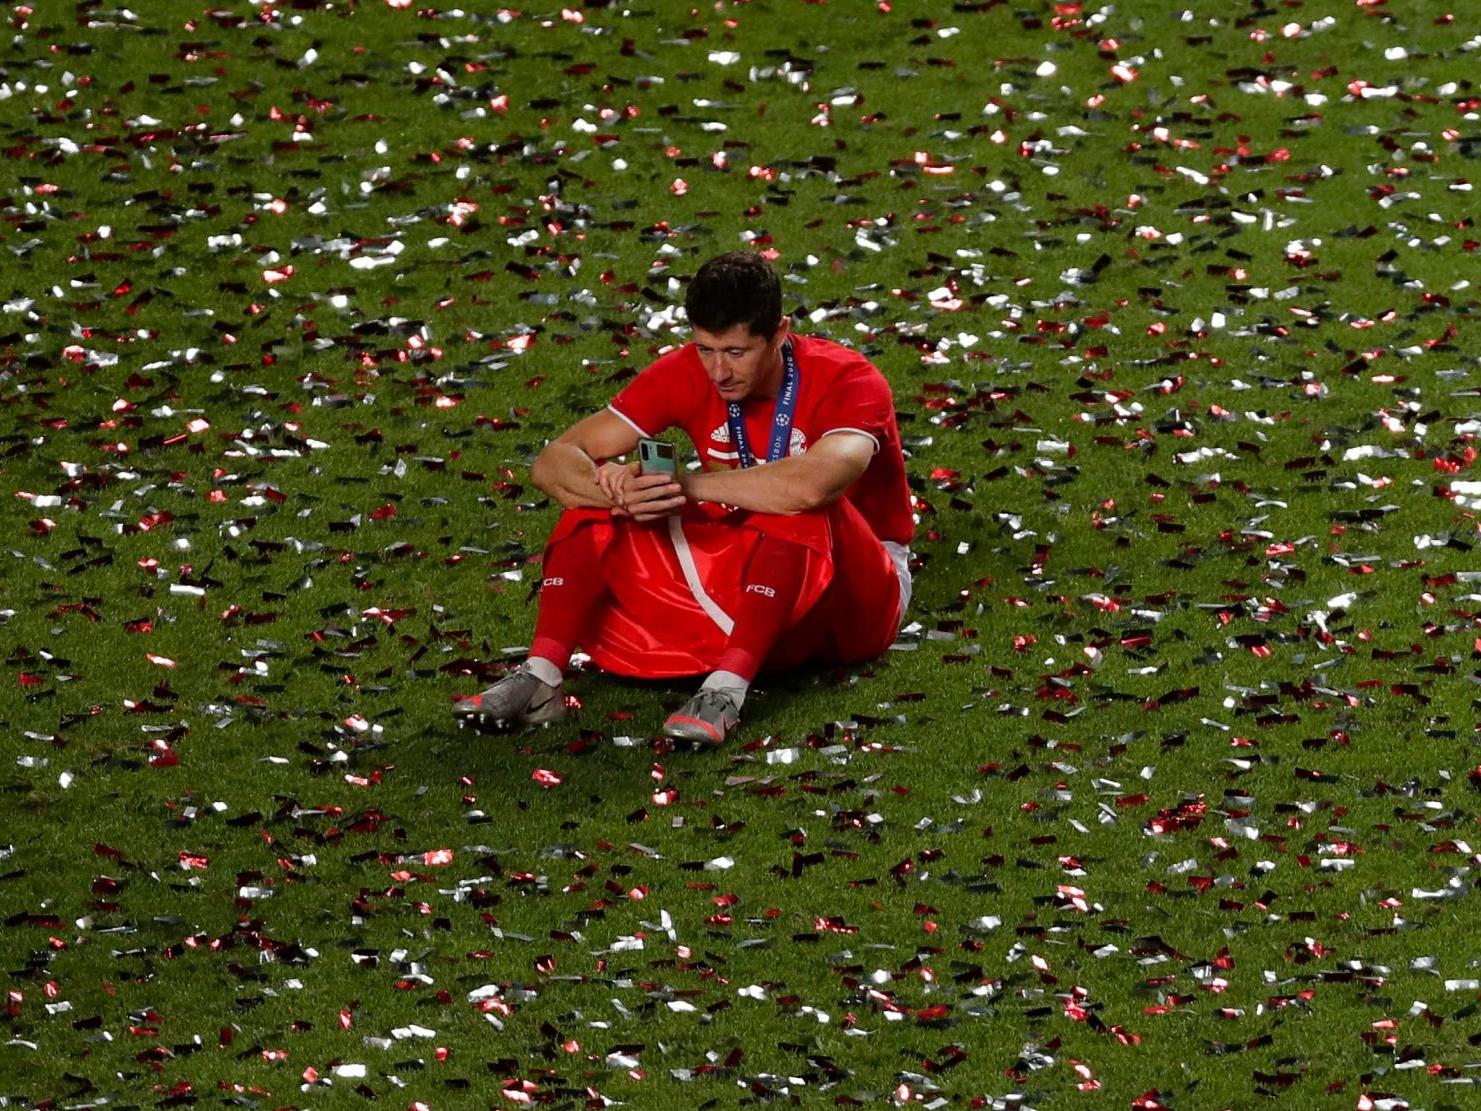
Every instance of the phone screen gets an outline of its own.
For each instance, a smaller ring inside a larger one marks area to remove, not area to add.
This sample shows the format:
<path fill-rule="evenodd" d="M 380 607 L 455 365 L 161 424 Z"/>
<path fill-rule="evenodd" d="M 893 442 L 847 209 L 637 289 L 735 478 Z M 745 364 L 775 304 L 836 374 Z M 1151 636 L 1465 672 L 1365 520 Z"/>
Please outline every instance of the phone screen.
<path fill-rule="evenodd" d="M 674 446 L 666 441 L 643 438 L 638 442 L 639 470 L 640 474 L 652 474 L 659 473 L 673 475 L 677 475 L 677 464 Z"/>

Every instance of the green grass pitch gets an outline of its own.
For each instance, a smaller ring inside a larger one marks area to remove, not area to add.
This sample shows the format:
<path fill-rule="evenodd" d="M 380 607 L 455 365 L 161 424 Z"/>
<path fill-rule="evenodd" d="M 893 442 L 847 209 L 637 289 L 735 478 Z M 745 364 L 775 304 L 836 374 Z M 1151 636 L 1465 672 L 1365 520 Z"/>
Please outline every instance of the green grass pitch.
<path fill-rule="evenodd" d="M 920 1107 L 969 1109 L 1466 1108 L 1481 1074 L 1481 950 L 1475 943 L 1481 602 L 1476 199 L 1481 153 L 1481 33 L 1468 7 L 1407 0 L 718 2 L 507 7 L 370 0 L 117 4 L 7 4 L 0 44 L 0 802 L 0 1108 Z M 706 256 L 749 245 L 774 257 L 796 325 L 866 351 L 893 383 L 918 512 L 915 607 L 899 646 L 869 667 L 764 680 L 726 748 L 675 752 L 654 738 L 689 687 L 576 675 L 580 712 L 563 726 L 500 738 L 456 731 L 448 707 L 516 661 L 531 632 L 541 544 L 557 511 L 528 480 L 533 455 L 684 333 L 682 284 Z"/>

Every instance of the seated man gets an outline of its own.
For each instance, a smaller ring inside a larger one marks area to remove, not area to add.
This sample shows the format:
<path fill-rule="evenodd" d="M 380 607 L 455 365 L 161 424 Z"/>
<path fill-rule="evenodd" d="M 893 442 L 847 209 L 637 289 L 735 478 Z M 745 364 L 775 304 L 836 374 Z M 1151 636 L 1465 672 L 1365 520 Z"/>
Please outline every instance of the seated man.
<path fill-rule="evenodd" d="M 500 725 L 548 723 L 564 716 L 563 672 L 578 644 L 605 670 L 643 679 L 708 673 L 699 690 L 662 728 L 670 738 L 719 743 L 735 728 L 749 685 L 759 671 L 810 662 L 847 663 L 875 657 L 893 642 L 910 595 L 908 547 L 914 524 L 891 392 L 882 374 L 862 356 L 829 340 L 793 335 L 782 314 L 779 276 L 759 253 L 735 252 L 708 260 L 690 281 L 685 300 L 693 341 L 663 355 L 622 389 L 607 409 L 579 421 L 547 446 L 534 463 L 531 481 L 566 508 L 545 549 L 539 612 L 527 661 L 492 687 L 454 704 L 454 714 L 467 721 Z M 674 426 L 685 430 L 697 450 L 701 467 L 692 473 L 640 473 L 639 463 L 613 461 Z"/>

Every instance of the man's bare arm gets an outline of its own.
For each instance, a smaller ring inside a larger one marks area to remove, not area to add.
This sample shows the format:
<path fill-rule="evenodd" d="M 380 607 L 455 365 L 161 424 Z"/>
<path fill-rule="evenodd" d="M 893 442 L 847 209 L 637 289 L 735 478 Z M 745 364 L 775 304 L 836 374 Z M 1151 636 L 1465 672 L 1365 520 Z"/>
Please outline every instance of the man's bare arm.
<path fill-rule="evenodd" d="M 546 446 L 532 467 L 531 478 L 536 486 L 567 508 L 607 508 L 645 520 L 680 508 L 684 499 L 676 481 L 666 476 L 636 476 L 636 466 L 598 463 L 629 452 L 637 445 L 638 435 L 634 428 L 609 410 L 602 410 L 578 422 Z M 608 469 L 621 466 L 627 473 L 621 477 L 607 476 L 604 482 L 599 473 L 604 466 Z"/>
<path fill-rule="evenodd" d="M 756 512 L 794 514 L 826 505 L 840 498 L 868 467 L 875 449 L 874 440 L 860 432 L 840 432 L 824 436 L 802 456 L 792 456 L 752 468 L 691 474 L 680 478 L 685 494 L 692 499 L 721 503 Z"/>
<path fill-rule="evenodd" d="M 636 445 L 638 435 L 632 427 L 608 410 L 601 410 L 574 424 L 544 448 L 532 467 L 531 479 L 536 486 L 567 508 L 610 507 L 614 504 L 598 483 L 597 471 L 601 461 L 624 454 Z"/>

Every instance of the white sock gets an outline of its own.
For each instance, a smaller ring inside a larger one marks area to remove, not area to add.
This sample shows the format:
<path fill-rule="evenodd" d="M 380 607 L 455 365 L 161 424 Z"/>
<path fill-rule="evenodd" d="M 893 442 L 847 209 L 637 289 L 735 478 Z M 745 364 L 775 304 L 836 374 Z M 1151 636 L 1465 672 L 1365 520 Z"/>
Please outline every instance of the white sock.
<path fill-rule="evenodd" d="M 743 705 L 749 688 L 750 682 L 739 675 L 730 671 L 718 670 L 709 674 L 700 687 L 703 690 L 715 689 L 724 691 L 733 701 L 738 709 Z"/>
<path fill-rule="evenodd" d="M 554 687 L 561 685 L 563 678 L 563 671 L 554 662 L 540 656 L 529 656 L 525 662 L 525 669 L 546 685 Z"/>

